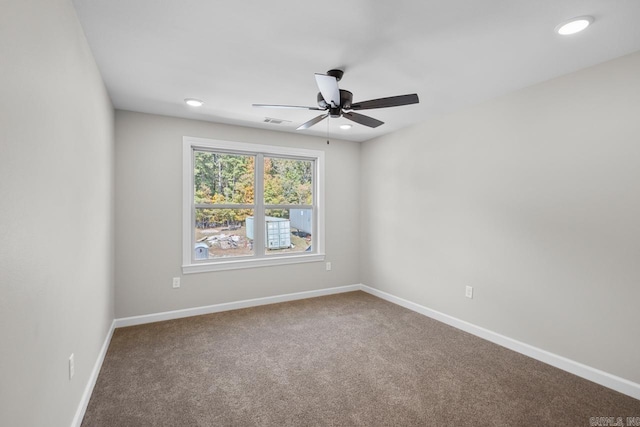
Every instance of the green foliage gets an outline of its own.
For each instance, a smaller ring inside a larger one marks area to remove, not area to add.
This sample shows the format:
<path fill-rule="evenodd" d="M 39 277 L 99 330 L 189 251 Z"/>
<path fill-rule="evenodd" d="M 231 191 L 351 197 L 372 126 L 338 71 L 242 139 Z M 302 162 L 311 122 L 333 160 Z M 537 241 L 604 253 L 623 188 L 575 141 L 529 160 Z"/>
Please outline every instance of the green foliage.
<path fill-rule="evenodd" d="M 240 204 L 253 204 L 254 163 L 256 159 L 252 156 L 205 152 L 196 152 L 194 162 L 194 183 L 196 192 L 208 188 L 211 201 L 216 194 L 224 198 L 217 197 L 214 203 Z M 208 202 L 202 201 L 202 203 L 212 203 Z"/>
<path fill-rule="evenodd" d="M 254 204 L 255 156 L 197 151 L 194 158 L 194 203 L 199 204 Z M 312 161 L 265 157 L 264 162 L 264 203 L 269 204 L 312 204 L 312 193 L 313 165 Z M 196 209 L 196 223 L 203 226 L 244 222 L 247 216 L 254 214 L 251 209 Z M 288 213 L 286 210 L 271 210 L 273 216 L 286 217 Z"/>
<path fill-rule="evenodd" d="M 266 157 L 264 169 L 265 177 L 265 203 L 270 204 L 312 204 L 312 179 L 313 175 L 312 162 L 300 160 Z"/>
<path fill-rule="evenodd" d="M 252 204 L 254 195 L 253 184 L 254 180 L 255 160 L 253 156 L 236 155 L 220 153 L 204 152 L 197 151 L 194 158 L 194 170 L 195 204 Z M 252 215 L 252 210 L 246 209 L 196 209 L 196 224 L 210 226 L 220 224 L 229 224 L 243 222 L 247 216 Z"/>

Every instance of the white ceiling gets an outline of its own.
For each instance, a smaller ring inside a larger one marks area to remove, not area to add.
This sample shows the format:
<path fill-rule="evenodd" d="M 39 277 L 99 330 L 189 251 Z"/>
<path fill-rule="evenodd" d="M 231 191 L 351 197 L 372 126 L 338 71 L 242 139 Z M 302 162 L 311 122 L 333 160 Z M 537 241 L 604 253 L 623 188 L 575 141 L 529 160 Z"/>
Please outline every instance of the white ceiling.
<path fill-rule="evenodd" d="M 640 50 L 640 0 L 439 0 L 349 1 L 253 0 L 231 1 L 199 0 L 72 0 L 116 109 L 122 109 L 276 130 L 326 136 L 328 130 L 332 138 L 362 141 L 564 74 Z M 421 104 L 361 112 L 386 122 L 375 130 L 356 124 L 347 132 L 337 126 L 350 121 L 343 118 L 326 120 L 305 131 L 295 131 L 296 127 L 319 114 L 315 111 L 255 108 L 252 103 L 316 106 L 317 89 L 313 73 L 324 73 L 333 67 L 346 70 L 339 87 L 352 91 L 356 101 L 418 92 Z M 562 37 L 553 32 L 558 23 L 580 15 L 593 15 L 596 22 L 583 33 Z M 203 99 L 206 105 L 199 108 L 187 107 L 182 100 L 188 97 Z M 280 125 L 264 123 L 265 116 L 291 121 Z"/>

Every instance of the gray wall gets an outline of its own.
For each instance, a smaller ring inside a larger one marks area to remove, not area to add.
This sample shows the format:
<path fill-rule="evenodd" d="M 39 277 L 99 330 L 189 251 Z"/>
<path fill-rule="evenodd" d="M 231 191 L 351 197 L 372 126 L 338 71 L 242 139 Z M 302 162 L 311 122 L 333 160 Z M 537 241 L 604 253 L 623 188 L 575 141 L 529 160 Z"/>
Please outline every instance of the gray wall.
<path fill-rule="evenodd" d="M 68 0 L 19 1 L 2 2 L 0 17 L 0 403 L 0 426 L 70 426 L 113 318 L 113 109 L 73 8 Z M 68 379 L 68 357 L 75 352 L 75 378 Z"/>
<path fill-rule="evenodd" d="M 495 100 L 362 144 L 361 171 L 363 221 L 361 231 L 361 278 L 363 283 L 543 349 L 640 383 L 640 323 L 637 312 L 640 299 L 640 64 L 640 52 L 601 65 L 543 83 Z M 474 300 L 464 298 L 465 285 L 474 286 Z"/>
<path fill-rule="evenodd" d="M 359 283 L 358 255 L 359 227 L 359 166 L 360 144 L 336 140 L 327 145 L 326 139 L 183 119 L 116 110 L 115 123 L 116 155 L 116 259 L 115 280 L 116 314 L 118 318 L 269 296 Z M 327 272 L 323 262 L 218 272 L 181 275 L 182 251 L 182 136 L 190 136 L 253 143 L 299 147 L 325 151 L 326 189 L 326 260 L 332 262 L 332 271 Z M 172 289 L 172 277 L 182 276 L 182 288 Z"/>
<path fill-rule="evenodd" d="M 316 138 L 121 111 L 115 112 L 115 155 L 113 109 L 69 0 L 3 2 L 0 17 L 0 332 L 0 425 L 41 426 L 70 424 L 114 315 L 114 281 L 116 318 L 362 282 L 505 335 L 640 383 L 637 304 L 640 299 L 640 160 L 640 79 L 640 53 L 541 84 L 469 109 L 362 144 Z M 181 147 L 183 135 L 326 150 L 327 259 L 334 265 L 330 273 L 319 263 L 181 276 Z M 76 377 L 68 379 L 68 356 L 76 354 Z M 474 300 L 464 299 L 464 285 L 475 287 Z M 181 289 L 171 289 L 172 276 L 183 277 Z M 113 185 L 114 156 L 117 175 Z"/>

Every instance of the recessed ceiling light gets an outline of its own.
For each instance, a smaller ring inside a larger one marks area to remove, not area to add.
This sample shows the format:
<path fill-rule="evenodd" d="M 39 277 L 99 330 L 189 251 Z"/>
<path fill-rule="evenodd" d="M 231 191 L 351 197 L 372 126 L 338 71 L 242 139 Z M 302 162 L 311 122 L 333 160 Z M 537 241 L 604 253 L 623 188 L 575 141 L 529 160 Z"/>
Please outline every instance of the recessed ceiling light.
<path fill-rule="evenodd" d="M 353 126 L 350 124 L 342 124 L 344 125 L 340 125 L 340 128 L 344 130 L 347 130 L 351 128 Z"/>
<path fill-rule="evenodd" d="M 587 28 L 595 19 L 591 16 L 580 16 L 582 17 L 577 17 L 559 24 L 555 29 L 556 32 L 561 35 L 569 35 L 577 33 Z"/>
<path fill-rule="evenodd" d="M 193 98 L 186 98 L 184 101 L 187 105 L 195 107 L 199 107 L 203 105 L 204 103 L 203 101 Z"/>

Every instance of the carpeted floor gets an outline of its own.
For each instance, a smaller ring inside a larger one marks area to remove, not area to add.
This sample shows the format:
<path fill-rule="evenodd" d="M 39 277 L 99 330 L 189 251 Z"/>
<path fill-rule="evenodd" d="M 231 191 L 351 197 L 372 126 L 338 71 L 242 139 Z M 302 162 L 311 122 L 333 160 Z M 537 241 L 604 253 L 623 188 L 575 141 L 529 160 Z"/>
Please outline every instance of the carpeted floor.
<path fill-rule="evenodd" d="M 589 426 L 591 416 L 640 417 L 640 401 L 605 388 L 362 292 L 348 293 L 118 329 L 114 334 L 84 419 L 81 426 L 323 426 L 534 426 Z"/>

